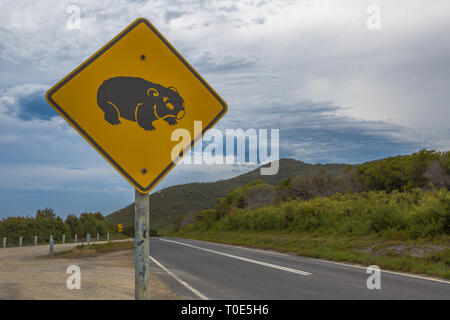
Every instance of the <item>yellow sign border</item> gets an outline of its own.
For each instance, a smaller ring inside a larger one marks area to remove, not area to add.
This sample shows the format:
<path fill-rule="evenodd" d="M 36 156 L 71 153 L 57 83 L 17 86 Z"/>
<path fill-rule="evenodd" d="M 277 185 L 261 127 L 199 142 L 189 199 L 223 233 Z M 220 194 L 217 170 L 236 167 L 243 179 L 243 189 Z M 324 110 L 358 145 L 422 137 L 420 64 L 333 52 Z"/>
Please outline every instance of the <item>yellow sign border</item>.
<path fill-rule="evenodd" d="M 224 116 L 228 109 L 227 104 L 217 93 L 181 55 L 155 27 L 145 18 L 138 18 L 115 37 L 90 57 L 64 78 L 47 91 L 46 96 L 46 100 L 78 133 L 86 139 L 89 144 L 93 147 L 131 184 L 142 193 L 149 193 L 170 171 L 181 159 L 183 155 L 186 155 L 194 146 L 197 141 L 213 126 Z M 138 183 L 90 136 L 64 111 L 64 109 L 55 102 L 52 97 L 58 90 L 90 64 L 99 57 L 141 23 L 144 23 L 171 51 L 194 75 L 211 93 L 219 102 L 223 107 L 222 111 L 204 128 L 200 134 L 191 141 L 190 145 L 185 148 L 175 160 L 170 162 L 160 174 L 147 186 L 143 186 Z"/>

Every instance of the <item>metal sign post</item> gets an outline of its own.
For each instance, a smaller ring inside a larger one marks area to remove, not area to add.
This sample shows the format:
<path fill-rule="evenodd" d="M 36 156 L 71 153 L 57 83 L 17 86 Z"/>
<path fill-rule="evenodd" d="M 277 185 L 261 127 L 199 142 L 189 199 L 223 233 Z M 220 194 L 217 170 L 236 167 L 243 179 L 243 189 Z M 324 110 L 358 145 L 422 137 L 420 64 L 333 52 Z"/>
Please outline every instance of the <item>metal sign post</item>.
<path fill-rule="evenodd" d="M 150 296 L 149 283 L 149 193 L 142 194 L 136 188 L 135 193 L 135 300 L 149 300 Z"/>

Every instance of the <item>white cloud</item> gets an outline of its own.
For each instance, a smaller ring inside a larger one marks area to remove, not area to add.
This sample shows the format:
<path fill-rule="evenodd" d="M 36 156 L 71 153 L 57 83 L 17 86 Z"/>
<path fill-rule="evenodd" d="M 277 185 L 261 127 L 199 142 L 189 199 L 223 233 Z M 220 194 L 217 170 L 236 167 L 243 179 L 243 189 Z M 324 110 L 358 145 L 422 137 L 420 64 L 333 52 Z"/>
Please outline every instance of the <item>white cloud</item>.
<path fill-rule="evenodd" d="M 132 1 L 107 0 L 98 2 L 83 0 L 75 2 L 80 6 L 82 22 L 80 31 L 66 29 L 67 6 L 74 3 L 69 1 L 19 1 L 3 3 L 0 15 L 0 59 L 13 80 L 25 65 L 31 77 L 26 83 L 35 82 L 39 79 L 52 84 L 69 72 L 137 17 L 142 16 L 149 18 L 227 100 L 232 108 L 245 97 L 257 97 L 261 100 L 273 97 L 291 101 L 329 101 L 347 108 L 346 114 L 362 119 L 387 121 L 416 128 L 438 139 L 445 134 L 450 110 L 447 106 L 449 88 L 450 64 L 447 58 L 450 51 L 450 43 L 441 39 L 442 32 L 450 28 L 447 13 L 450 8 L 449 1 L 435 1 L 433 5 L 426 5 L 419 0 L 381 1 L 376 2 L 381 7 L 382 30 L 370 31 L 366 27 L 368 1 L 347 0 L 338 2 L 329 0 L 305 1 Z"/>
<path fill-rule="evenodd" d="M 450 92 L 450 42 L 444 40 L 445 32 L 450 29 L 448 17 L 450 1 L 434 0 L 432 5 L 418 0 L 376 1 L 381 8 L 381 31 L 371 31 L 366 28 L 367 7 L 372 1 L 349 0 L 247 1 L 158 0 L 148 1 L 105 0 L 100 2 L 87 0 L 50 0 L 46 1 L 18 0 L 2 2 L 0 14 L 0 70 L 0 179 L 6 189 L 9 181 L 18 188 L 74 188 L 80 191 L 93 186 L 99 190 L 121 188 L 127 183 L 83 139 L 60 118 L 36 107 L 33 98 L 42 95 L 48 87 L 66 75 L 139 16 L 148 18 L 227 101 L 230 110 L 218 128 L 280 128 L 280 149 L 286 154 L 311 162 L 354 161 L 422 148 L 450 149 L 450 109 L 448 103 Z M 179 165 L 158 187 L 197 180 L 211 181 L 249 170 L 244 166 L 187 166 Z M 68 17 L 66 10 L 68 5 L 78 5 L 81 10 L 81 29 L 69 30 L 66 25 Z M 70 169 L 76 167 L 87 169 L 83 171 Z M 92 180 L 104 181 L 96 185 Z"/>

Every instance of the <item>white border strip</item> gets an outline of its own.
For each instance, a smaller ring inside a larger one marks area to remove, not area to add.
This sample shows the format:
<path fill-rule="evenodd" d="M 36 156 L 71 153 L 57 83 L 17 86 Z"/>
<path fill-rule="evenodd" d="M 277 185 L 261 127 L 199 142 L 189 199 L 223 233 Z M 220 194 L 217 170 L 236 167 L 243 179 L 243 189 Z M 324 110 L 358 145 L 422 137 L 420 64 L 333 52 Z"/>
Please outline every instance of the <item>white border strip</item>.
<path fill-rule="evenodd" d="M 200 299 L 205 300 L 209 300 L 209 298 L 204 295 L 194 288 L 184 281 L 179 278 L 174 274 L 166 268 L 159 262 L 154 258 L 151 256 L 149 256 L 150 259 L 161 268 L 176 280 L 192 292 L 200 298 Z"/>
<path fill-rule="evenodd" d="M 225 253 L 213 250 L 200 247 L 193 245 L 175 241 L 171 240 L 165 239 L 160 238 L 161 241 L 171 242 L 174 243 L 194 248 L 208 252 L 209 252 L 221 255 L 239 260 L 264 266 L 273 268 L 305 276 L 309 276 L 313 274 L 308 272 L 277 265 L 265 262 L 255 260 L 238 256 Z"/>

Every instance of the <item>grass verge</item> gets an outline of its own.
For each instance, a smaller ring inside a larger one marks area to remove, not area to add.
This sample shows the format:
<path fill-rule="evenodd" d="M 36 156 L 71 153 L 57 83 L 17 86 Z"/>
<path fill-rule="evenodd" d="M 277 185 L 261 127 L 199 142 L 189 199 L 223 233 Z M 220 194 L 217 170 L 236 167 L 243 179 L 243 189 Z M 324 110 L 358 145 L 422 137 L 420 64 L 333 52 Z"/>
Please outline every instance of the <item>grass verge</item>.
<path fill-rule="evenodd" d="M 446 237 L 433 240 L 389 240 L 378 238 L 374 236 L 319 236 L 307 234 L 298 234 L 278 232 L 251 232 L 247 231 L 209 232 L 191 231 L 172 234 L 172 236 L 223 243 L 295 253 L 297 255 L 336 261 L 354 263 L 367 266 L 374 264 L 385 270 L 408 272 L 450 280 L 450 239 Z"/>
<path fill-rule="evenodd" d="M 79 245 L 74 248 L 67 250 L 56 252 L 54 254 L 55 257 L 60 258 L 78 258 L 98 256 L 107 253 L 118 251 L 134 249 L 134 242 L 128 241 L 123 242 L 110 242 L 99 244 L 95 244 L 87 245 L 83 244 Z"/>

